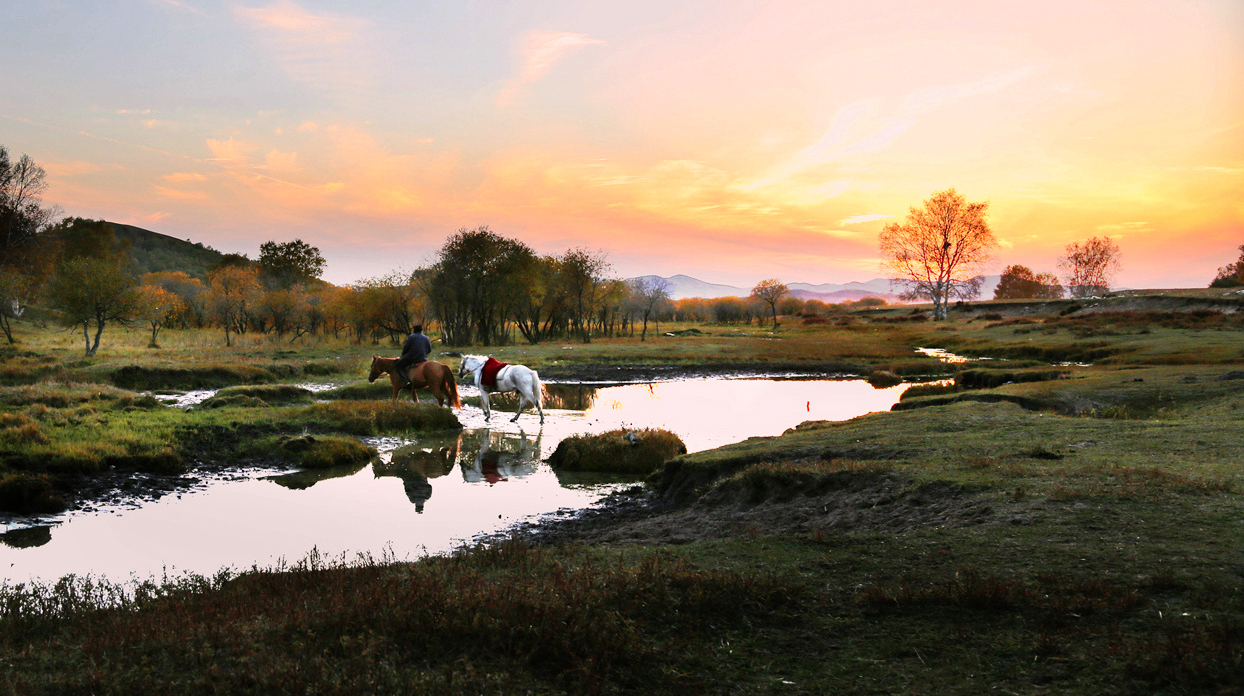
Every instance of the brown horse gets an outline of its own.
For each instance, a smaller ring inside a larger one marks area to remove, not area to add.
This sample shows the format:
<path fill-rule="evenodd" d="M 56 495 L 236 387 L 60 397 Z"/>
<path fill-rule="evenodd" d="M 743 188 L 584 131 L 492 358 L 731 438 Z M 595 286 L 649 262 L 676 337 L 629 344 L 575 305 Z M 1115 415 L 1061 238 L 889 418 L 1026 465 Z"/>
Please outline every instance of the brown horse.
<path fill-rule="evenodd" d="M 417 392 L 421 389 L 430 389 L 439 406 L 449 405 L 461 409 L 462 405 L 458 392 L 452 370 L 444 364 L 429 360 L 407 368 L 411 382 L 412 401 L 419 403 Z M 405 386 L 403 379 L 394 368 L 397 358 L 389 358 L 378 356 L 373 356 L 368 382 L 373 382 L 383 373 L 388 372 L 393 389 L 393 402 L 397 400 L 399 393 Z"/>

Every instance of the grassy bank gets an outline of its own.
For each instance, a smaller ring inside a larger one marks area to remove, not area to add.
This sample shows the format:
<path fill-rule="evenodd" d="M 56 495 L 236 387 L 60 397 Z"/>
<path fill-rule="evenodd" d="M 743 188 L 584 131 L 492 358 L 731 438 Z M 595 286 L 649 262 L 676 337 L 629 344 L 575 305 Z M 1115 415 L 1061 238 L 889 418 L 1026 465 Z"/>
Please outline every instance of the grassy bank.
<path fill-rule="evenodd" d="M 53 586 L 0 589 L 0 661 L 14 693 L 428 693 L 909 693 L 1232 694 L 1244 690 L 1244 459 L 1244 330 L 1237 316 L 1199 305 L 1141 307 L 1133 297 L 1115 313 L 1076 303 L 991 303 L 937 323 L 913 319 L 910 308 L 878 310 L 837 323 L 803 325 L 788 318 L 776 334 L 758 327 L 700 327 L 700 335 L 475 350 L 558 374 L 596 365 L 804 365 L 960 378 L 903 399 L 900 409 L 840 422 L 808 422 L 786 433 L 674 458 L 649 479 L 658 506 L 580 534 L 581 544 L 542 548 L 512 542 L 408 564 L 371 559 L 346 564 L 311 558 L 294 567 L 122 587 L 71 578 Z M 358 373 L 340 372 L 341 393 L 329 403 L 300 404 L 297 390 L 235 391 L 235 403 L 186 413 L 165 409 L 106 381 L 117 369 L 72 366 L 53 350 L 25 344 L 18 360 L 69 380 L 8 387 L 0 396 L 0 425 L 20 447 L 65 449 L 70 432 L 106 434 L 98 440 L 152 448 L 176 438 L 202 447 L 240 430 L 272 451 L 290 449 L 289 432 L 356 434 L 392 426 L 386 393 L 359 401 Z M 374 347 L 323 345 L 278 359 L 265 346 L 242 347 L 238 366 L 333 361 L 361 366 Z M 1008 359 L 952 365 L 913 354 L 921 346 Z M 294 426 L 279 433 L 258 424 L 260 420 Z"/>

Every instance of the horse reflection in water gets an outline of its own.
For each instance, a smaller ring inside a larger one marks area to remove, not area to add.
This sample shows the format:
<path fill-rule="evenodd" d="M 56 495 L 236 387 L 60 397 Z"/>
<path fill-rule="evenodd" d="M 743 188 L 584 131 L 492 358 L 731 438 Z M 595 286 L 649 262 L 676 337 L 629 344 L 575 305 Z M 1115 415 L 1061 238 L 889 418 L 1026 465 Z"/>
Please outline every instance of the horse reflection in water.
<path fill-rule="evenodd" d="M 451 443 L 437 447 L 428 448 L 417 444 L 407 445 L 393 450 L 388 461 L 377 462 L 372 466 L 375 477 L 392 476 L 401 479 L 407 497 L 416 507 L 416 512 L 422 513 L 426 502 L 432 496 L 432 487 L 428 479 L 440 477 L 452 471 L 459 457 L 464 436 L 460 434 Z"/>
<path fill-rule="evenodd" d="M 464 480 L 470 483 L 486 482 L 491 485 L 512 478 L 521 478 L 534 472 L 540 460 L 542 431 L 531 442 L 521 430 L 517 447 L 512 447 L 513 436 L 508 437 L 503 433 L 497 433 L 501 436 L 495 439 L 489 429 L 482 429 L 480 447 L 470 468 L 464 460 L 462 467 Z"/>

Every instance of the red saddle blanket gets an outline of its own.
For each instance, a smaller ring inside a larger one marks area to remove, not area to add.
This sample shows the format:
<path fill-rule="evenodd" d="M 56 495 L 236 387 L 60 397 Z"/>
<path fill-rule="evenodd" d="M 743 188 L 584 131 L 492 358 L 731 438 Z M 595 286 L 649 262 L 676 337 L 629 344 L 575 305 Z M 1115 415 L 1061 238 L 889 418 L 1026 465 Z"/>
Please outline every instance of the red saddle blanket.
<path fill-rule="evenodd" d="M 497 385 L 497 376 L 500 370 L 508 365 L 508 363 L 498 361 L 492 357 L 488 357 L 482 369 L 481 380 L 481 384 L 486 387 L 495 388 Z"/>

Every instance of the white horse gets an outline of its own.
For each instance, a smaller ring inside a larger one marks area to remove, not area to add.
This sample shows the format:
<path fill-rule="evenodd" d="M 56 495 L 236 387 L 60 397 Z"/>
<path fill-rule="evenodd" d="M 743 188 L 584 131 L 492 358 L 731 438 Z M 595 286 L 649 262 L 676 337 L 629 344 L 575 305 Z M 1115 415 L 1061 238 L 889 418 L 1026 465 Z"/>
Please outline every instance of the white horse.
<path fill-rule="evenodd" d="M 490 419 L 491 411 L 488 393 L 493 392 L 517 392 L 519 401 L 517 412 L 511 422 L 516 422 L 528 403 L 534 405 L 539 413 L 540 423 L 544 424 L 544 416 L 542 406 L 542 389 L 538 373 L 534 370 L 523 365 L 511 364 L 500 369 L 496 376 L 496 385 L 488 388 L 482 384 L 482 372 L 487 359 L 483 356 L 465 355 L 462 360 L 458 374 L 461 379 L 473 372 L 475 384 L 479 389 L 486 421 Z"/>

